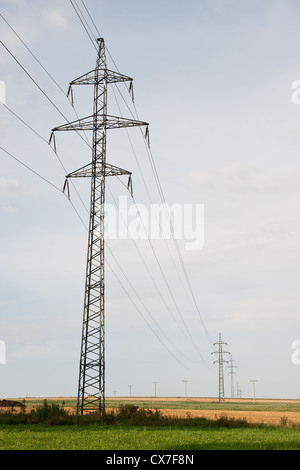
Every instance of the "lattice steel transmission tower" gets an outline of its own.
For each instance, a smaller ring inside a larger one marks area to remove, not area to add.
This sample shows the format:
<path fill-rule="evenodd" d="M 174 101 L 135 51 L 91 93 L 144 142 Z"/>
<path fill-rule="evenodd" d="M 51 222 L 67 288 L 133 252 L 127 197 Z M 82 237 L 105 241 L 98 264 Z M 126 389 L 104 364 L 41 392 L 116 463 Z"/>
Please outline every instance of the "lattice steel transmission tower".
<path fill-rule="evenodd" d="M 233 370 L 238 368 L 237 367 L 237 366 L 233 364 L 236 362 L 236 361 L 232 359 L 232 356 L 230 356 L 230 360 L 228 361 L 229 365 L 227 368 L 227 369 L 231 370 L 227 373 L 231 376 L 231 398 L 234 398 L 234 375 L 237 373 Z"/>
<path fill-rule="evenodd" d="M 242 398 L 242 392 L 241 388 L 237 382 L 236 387 L 236 397 L 238 398 Z"/>
<path fill-rule="evenodd" d="M 223 350 L 223 345 L 227 345 L 228 344 L 222 341 L 221 332 L 219 335 L 219 341 L 213 345 L 219 345 L 218 351 L 215 351 L 210 354 L 218 354 L 218 360 L 214 361 L 214 363 L 218 363 L 219 365 L 219 403 L 225 400 L 224 378 L 224 371 L 223 364 L 228 362 L 223 358 L 223 354 L 231 354 L 228 352 Z"/>
<path fill-rule="evenodd" d="M 81 76 L 70 83 L 68 94 L 73 99 L 72 86 L 77 85 L 89 85 L 94 87 L 93 114 L 87 117 L 66 124 L 53 129 L 50 141 L 55 138 L 55 133 L 59 131 L 92 131 L 92 162 L 67 175 L 64 189 L 68 188 L 68 178 L 89 178 L 91 182 L 90 213 L 84 306 L 80 360 L 77 413 L 96 412 L 101 413 L 105 412 L 105 292 L 104 221 L 105 183 L 106 177 L 126 175 L 129 177 L 128 188 L 131 188 L 131 173 L 107 163 L 106 158 L 107 148 L 107 130 L 129 127 L 146 126 L 146 138 L 148 138 L 148 123 L 121 117 L 107 115 L 108 85 L 123 82 L 129 82 L 128 88 L 133 100 L 132 85 L 134 79 L 113 71 L 107 68 L 105 43 L 103 38 L 97 39 L 98 47 L 98 53 L 95 69 Z"/>

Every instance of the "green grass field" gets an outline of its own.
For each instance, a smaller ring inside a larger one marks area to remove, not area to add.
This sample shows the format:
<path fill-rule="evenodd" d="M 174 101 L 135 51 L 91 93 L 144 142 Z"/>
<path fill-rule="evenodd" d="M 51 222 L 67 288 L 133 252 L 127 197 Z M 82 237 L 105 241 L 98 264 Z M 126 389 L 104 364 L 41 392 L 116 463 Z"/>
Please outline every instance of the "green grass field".
<path fill-rule="evenodd" d="M 95 425 L 79 426 L 48 426 L 39 424 L 27 426 L 21 425 L 5 425 L 0 427 L 0 450 L 7 450 L 149 450 L 265 450 L 300 450 L 300 430 L 275 427 L 228 428 L 211 429 L 198 427 L 175 427 L 119 426 L 99 426 Z"/>
<path fill-rule="evenodd" d="M 49 401 L 46 408 L 41 405 L 42 401 L 26 400 L 27 405 L 35 405 L 39 411 L 31 421 L 27 418 L 25 413 L 18 416 L 8 412 L 0 414 L 0 450 L 113 450 L 117 451 L 128 450 L 136 451 L 143 450 L 195 451 L 202 450 L 300 450 L 300 427 L 293 425 L 284 425 L 278 426 L 250 424 L 242 420 L 223 419 L 210 421 L 203 418 L 176 419 L 147 414 L 143 409 L 157 408 L 186 409 L 220 409 L 220 404 L 213 402 L 206 403 L 195 401 L 160 401 L 148 400 L 130 400 L 130 404 L 139 406 L 138 411 L 131 410 L 129 415 L 114 415 L 122 418 L 108 421 L 77 421 L 67 415 L 54 413 L 61 410 L 62 400 Z M 259 403 L 254 406 L 250 401 L 241 403 L 221 404 L 225 409 L 275 411 L 300 411 L 300 405 L 296 403 Z M 116 407 L 120 406 L 120 402 L 114 400 L 108 401 L 107 407 L 112 406 Z M 75 406 L 75 400 L 65 400 L 65 406 Z M 122 405 L 126 404 L 129 400 L 122 400 Z M 48 410 L 47 417 L 43 412 Z"/>

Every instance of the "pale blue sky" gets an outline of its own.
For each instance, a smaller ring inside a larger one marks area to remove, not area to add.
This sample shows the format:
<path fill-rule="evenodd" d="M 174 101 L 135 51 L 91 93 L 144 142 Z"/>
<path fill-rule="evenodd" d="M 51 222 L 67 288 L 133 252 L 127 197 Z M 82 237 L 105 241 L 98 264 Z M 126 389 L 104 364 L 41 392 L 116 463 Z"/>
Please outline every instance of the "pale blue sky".
<path fill-rule="evenodd" d="M 87 5 L 120 71 L 134 79 L 135 101 L 140 119 L 150 123 L 151 146 L 167 203 L 203 203 L 205 207 L 205 247 L 197 253 L 182 251 L 199 308 L 210 336 L 216 342 L 220 331 L 238 367 L 237 379 L 245 397 L 253 394 L 249 379 L 258 378 L 257 396 L 298 398 L 299 368 L 291 363 L 292 342 L 299 339 L 299 177 L 300 107 L 291 103 L 292 82 L 300 78 L 299 35 L 299 3 L 295 1 L 212 0 L 206 1 L 144 1 L 86 0 Z M 0 339 L 7 344 L 7 364 L 0 367 L 0 396 L 76 395 L 82 313 L 87 234 L 72 208 L 63 196 L 1 152 L 0 193 L 1 236 L 0 311 L 1 318 Z M 212 363 L 211 346 L 178 281 L 164 243 L 155 245 L 188 326 L 205 360 L 205 365 L 195 350 L 178 330 L 155 293 L 131 241 L 109 243 L 130 279 L 166 335 L 179 350 L 174 352 L 180 363 L 167 352 L 132 305 L 109 270 L 107 274 L 107 394 L 127 395 L 131 384 L 136 395 L 153 394 L 152 381 L 159 381 L 158 394 L 184 396 L 183 380 L 189 380 L 188 391 L 190 395 L 212 396 L 218 394 L 217 367 Z M 96 54 L 69 1 L 1 0 L 1 12 L 66 92 L 68 83 L 94 67 Z M 65 122 L 5 50 L 0 48 L 0 78 L 7 84 L 7 105 L 47 140 L 53 128 Z M 5 109 L 0 107 L 1 145 L 59 187 L 63 186 L 65 174 L 51 149 Z M 75 120 L 70 104 L 0 18 L 2 40 L 67 117 Z M 108 161 L 132 171 L 136 202 L 147 202 L 147 196 L 126 134 L 122 131 L 109 134 Z M 57 136 L 59 154 L 69 173 L 90 160 L 89 150 L 75 134 Z M 154 202 L 160 201 L 140 133 L 130 130 L 136 153 Z M 85 116 L 92 110 L 91 92 L 79 87 L 74 92 L 77 113 Z M 169 304 L 169 297 L 147 243 L 141 242 L 140 247 Z M 77 185 L 88 205 L 89 189 L 84 181 Z M 117 181 L 109 185 L 116 197 L 125 190 Z M 85 220 L 87 215 L 73 192 L 74 203 Z M 125 116 L 129 112 L 119 95 L 117 100 Z M 110 93 L 110 104 L 117 115 L 114 95 Z M 227 397 L 230 393 L 229 377 L 225 373 Z M 108 56 L 109 68 L 115 67 Z"/>

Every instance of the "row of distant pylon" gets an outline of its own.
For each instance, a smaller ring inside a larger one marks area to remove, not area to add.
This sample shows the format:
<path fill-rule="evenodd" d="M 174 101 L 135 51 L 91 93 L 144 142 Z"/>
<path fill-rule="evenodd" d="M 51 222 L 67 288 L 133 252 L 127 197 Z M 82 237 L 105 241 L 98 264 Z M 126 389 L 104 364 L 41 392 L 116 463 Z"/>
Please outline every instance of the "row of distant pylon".
<path fill-rule="evenodd" d="M 235 391 L 234 382 L 234 376 L 236 373 L 234 369 L 237 369 L 237 366 L 235 364 L 236 361 L 232 359 L 231 353 L 223 350 L 223 345 L 228 345 L 224 341 L 223 343 L 221 333 L 219 333 L 219 341 L 213 344 L 218 346 L 218 350 L 211 353 L 212 354 L 218 354 L 218 359 L 214 363 L 219 363 L 219 403 L 225 400 L 224 374 L 224 366 L 223 368 L 224 363 L 230 364 L 226 368 L 229 369 L 229 374 L 231 377 L 231 398 L 242 398 L 242 392 L 240 387 L 237 383 Z M 225 354 L 230 354 L 230 360 L 225 360 L 223 356 Z"/>

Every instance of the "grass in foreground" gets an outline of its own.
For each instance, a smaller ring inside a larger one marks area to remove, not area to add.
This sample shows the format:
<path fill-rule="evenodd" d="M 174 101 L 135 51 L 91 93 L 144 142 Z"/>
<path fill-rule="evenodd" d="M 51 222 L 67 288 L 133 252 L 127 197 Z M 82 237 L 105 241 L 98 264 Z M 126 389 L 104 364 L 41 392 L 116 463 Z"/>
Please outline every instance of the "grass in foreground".
<path fill-rule="evenodd" d="M 300 430 L 297 426 L 289 427 L 284 422 L 282 426 L 253 425 L 246 421 L 229 418 L 225 415 L 215 420 L 210 420 L 203 418 L 190 418 L 182 419 L 162 416 L 159 410 L 154 411 L 143 409 L 130 405 L 121 407 L 115 412 L 102 417 L 98 416 L 78 417 L 69 414 L 57 404 L 49 405 L 46 401 L 29 413 L 24 409 L 17 413 L 10 411 L 0 413 L 0 450 L 183 450 L 300 450 Z"/>
<path fill-rule="evenodd" d="M 165 450 L 170 451 L 174 450 L 181 451 L 187 450 L 192 451 L 205 450 L 300 450 L 299 439 L 300 435 L 298 430 L 275 428 L 204 428 L 200 426 L 190 427 L 170 427 L 120 426 L 116 427 L 106 425 L 100 426 L 93 424 L 89 426 L 80 425 L 72 427 L 68 426 L 51 427 L 41 424 L 29 426 L 21 425 L 5 426 L 0 428 L 0 450 L 114 450 L 118 451 L 125 450 Z"/>

